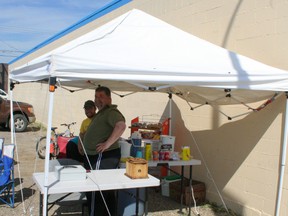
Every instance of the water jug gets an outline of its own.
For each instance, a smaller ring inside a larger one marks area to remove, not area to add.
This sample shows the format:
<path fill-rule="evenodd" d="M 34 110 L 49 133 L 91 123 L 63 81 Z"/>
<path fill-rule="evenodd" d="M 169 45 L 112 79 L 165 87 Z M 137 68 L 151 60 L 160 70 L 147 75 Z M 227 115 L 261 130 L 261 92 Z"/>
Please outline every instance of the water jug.
<path fill-rule="evenodd" d="M 142 152 L 141 142 L 142 143 L 141 135 L 140 133 L 136 131 L 137 132 L 134 132 L 131 136 L 131 143 L 130 156 L 135 157 L 136 157 L 137 151 L 141 151 Z"/>
<path fill-rule="evenodd" d="M 132 139 L 131 142 L 132 146 L 131 144 L 130 155 L 130 156 L 135 157 L 136 157 L 137 150 L 138 151 L 142 151 L 141 144 L 142 140 L 140 139 Z"/>

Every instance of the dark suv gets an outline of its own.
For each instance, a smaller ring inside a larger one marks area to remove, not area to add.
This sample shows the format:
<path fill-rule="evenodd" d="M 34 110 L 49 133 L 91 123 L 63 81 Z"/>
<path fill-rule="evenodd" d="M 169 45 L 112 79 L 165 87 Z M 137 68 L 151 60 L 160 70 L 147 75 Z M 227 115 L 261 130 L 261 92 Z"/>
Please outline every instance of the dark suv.
<path fill-rule="evenodd" d="M 13 111 L 15 127 L 15 131 L 17 132 L 21 132 L 25 131 L 29 123 L 35 122 L 36 118 L 34 112 L 33 106 L 31 104 L 20 102 L 13 101 Z M 10 100 L 8 100 L 8 96 L 6 92 L 1 89 L 0 90 L 0 126 L 5 128 L 6 127 L 10 128 Z"/>

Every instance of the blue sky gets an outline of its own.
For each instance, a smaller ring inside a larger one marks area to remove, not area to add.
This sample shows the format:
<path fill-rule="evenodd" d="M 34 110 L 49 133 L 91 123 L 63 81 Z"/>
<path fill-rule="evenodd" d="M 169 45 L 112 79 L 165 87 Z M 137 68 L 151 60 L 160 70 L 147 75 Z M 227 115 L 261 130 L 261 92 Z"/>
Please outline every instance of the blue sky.
<path fill-rule="evenodd" d="M 34 47 L 40 43 L 92 13 L 112 1 L 113 0 L 24 0 L 1 0 L 0 27 L 0 63 L 7 63 L 18 56 Z"/>

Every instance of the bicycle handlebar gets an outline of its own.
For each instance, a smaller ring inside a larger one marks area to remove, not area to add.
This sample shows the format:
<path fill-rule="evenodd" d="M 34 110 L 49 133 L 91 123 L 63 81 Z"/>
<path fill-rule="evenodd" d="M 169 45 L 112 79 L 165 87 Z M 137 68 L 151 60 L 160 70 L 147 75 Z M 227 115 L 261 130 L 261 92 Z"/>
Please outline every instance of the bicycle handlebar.
<path fill-rule="evenodd" d="M 70 131 L 70 126 L 76 124 L 76 122 L 73 122 L 68 124 L 66 123 L 59 124 L 62 126 L 66 126 Z M 51 130 L 55 132 L 53 133 L 56 133 L 56 129 L 58 129 L 58 127 L 51 127 Z"/>
<path fill-rule="evenodd" d="M 70 128 L 70 126 L 76 124 L 76 122 L 73 122 L 68 124 L 66 123 L 59 124 L 62 126 L 67 126 L 69 130 Z"/>

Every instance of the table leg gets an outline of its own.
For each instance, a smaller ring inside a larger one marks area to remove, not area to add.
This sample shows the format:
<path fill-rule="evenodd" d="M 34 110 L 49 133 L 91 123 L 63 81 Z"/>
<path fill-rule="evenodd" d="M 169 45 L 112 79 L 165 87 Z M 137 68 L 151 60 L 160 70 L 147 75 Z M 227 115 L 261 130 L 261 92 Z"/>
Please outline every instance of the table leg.
<path fill-rule="evenodd" d="M 192 166 L 190 166 L 189 169 L 189 188 L 191 191 L 192 183 Z M 189 214 L 188 215 L 190 216 L 191 214 L 191 201 L 192 201 L 191 197 L 192 193 L 189 197 L 189 201 L 188 199 L 189 203 Z"/>
<path fill-rule="evenodd" d="M 181 188 L 180 186 L 181 193 L 180 197 L 181 201 L 180 204 L 180 208 L 179 213 L 181 214 L 184 212 L 182 211 L 183 205 L 183 191 L 184 177 L 184 166 L 181 166 Z"/>
<path fill-rule="evenodd" d="M 135 215 L 138 216 L 139 210 L 139 198 L 140 200 L 139 193 L 139 188 L 136 188 L 136 208 L 135 212 L 136 210 Z"/>
<path fill-rule="evenodd" d="M 145 215 L 147 216 L 148 214 L 148 187 L 146 187 L 145 190 Z"/>
<path fill-rule="evenodd" d="M 116 190 L 115 194 L 117 202 L 116 207 L 116 215 L 119 215 L 119 211 L 118 213 L 119 209 L 119 190 Z M 83 216 L 83 214 L 81 215 Z M 83 212 L 83 211 L 82 210 L 82 212 Z"/>

